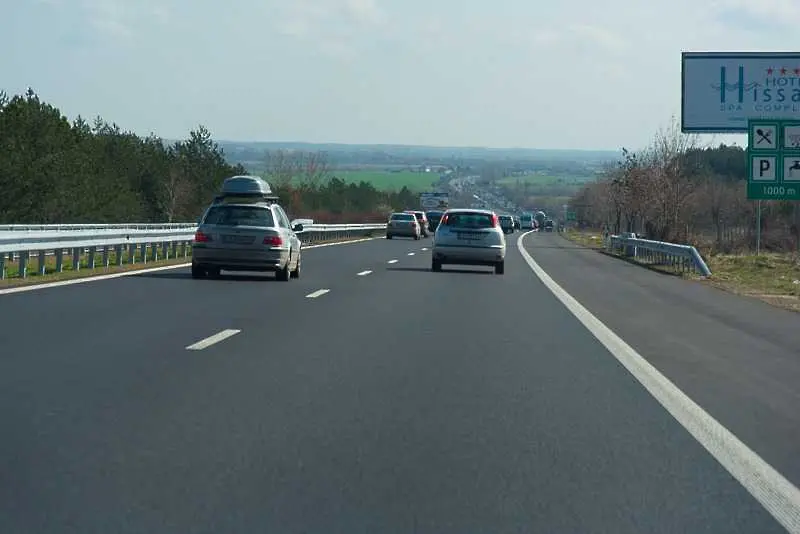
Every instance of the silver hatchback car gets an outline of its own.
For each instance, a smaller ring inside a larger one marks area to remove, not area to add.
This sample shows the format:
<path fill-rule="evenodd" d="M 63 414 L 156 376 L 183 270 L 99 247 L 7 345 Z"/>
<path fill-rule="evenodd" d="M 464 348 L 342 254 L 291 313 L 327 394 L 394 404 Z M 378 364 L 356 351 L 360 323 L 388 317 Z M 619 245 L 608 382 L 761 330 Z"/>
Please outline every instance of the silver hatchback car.
<path fill-rule="evenodd" d="M 223 185 L 223 191 L 205 213 L 196 232 L 192 250 L 192 277 L 218 276 L 221 270 L 275 272 L 278 280 L 287 281 L 291 278 L 299 278 L 301 267 L 301 242 L 295 232 L 302 231 L 302 225 L 292 226 L 286 214 L 272 194 L 268 184 L 262 178 L 251 176 L 237 176 L 227 179 Z"/>
<path fill-rule="evenodd" d="M 445 212 L 435 232 L 432 253 L 432 270 L 436 272 L 441 271 L 444 264 L 493 266 L 496 274 L 504 274 L 504 263 L 506 252 L 505 234 L 500 226 L 498 215 L 491 210 L 473 209 L 450 209 Z"/>

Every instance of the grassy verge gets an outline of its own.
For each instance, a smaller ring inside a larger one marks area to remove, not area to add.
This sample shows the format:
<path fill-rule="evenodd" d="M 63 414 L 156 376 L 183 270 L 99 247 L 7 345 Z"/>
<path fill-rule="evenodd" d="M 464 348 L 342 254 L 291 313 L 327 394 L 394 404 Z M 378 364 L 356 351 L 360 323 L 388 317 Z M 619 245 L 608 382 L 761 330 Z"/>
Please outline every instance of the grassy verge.
<path fill-rule="evenodd" d="M 800 257 L 796 254 L 762 254 L 757 256 L 753 255 L 715 255 L 705 258 L 713 276 L 703 282 L 737 294 L 758 298 L 773 305 L 800 312 Z"/>
<path fill-rule="evenodd" d="M 603 249 L 603 237 L 601 231 L 567 229 L 566 231 L 562 233 L 562 236 L 571 241 L 582 246 L 595 249 Z"/>
<path fill-rule="evenodd" d="M 705 258 L 712 274 L 711 278 L 703 279 L 691 271 L 685 273 L 678 273 L 670 266 L 647 264 L 646 262 L 619 257 L 627 261 L 631 261 L 653 270 L 678 274 L 688 279 L 692 279 L 736 294 L 757 298 L 778 307 L 800 312 L 800 255 L 788 253 L 784 254 L 765 254 L 757 255 L 712 255 Z M 602 249 L 602 236 L 600 232 L 569 230 L 562 235 L 569 240 L 589 248 Z"/>
<path fill-rule="evenodd" d="M 90 255 L 84 254 L 81 258 L 78 270 L 73 269 L 70 255 L 64 255 L 62 272 L 56 272 L 56 256 L 47 256 L 45 263 L 45 275 L 38 274 L 38 257 L 33 256 L 28 260 L 27 278 L 20 278 L 19 273 L 19 261 L 12 262 L 6 261 L 6 279 L 0 279 L 0 289 L 90 277 L 174 265 L 178 265 L 191 262 L 191 250 L 189 249 L 187 258 L 183 256 L 178 248 L 179 254 L 177 258 L 150 260 L 152 248 L 148 248 L 148 261 L 144 264 L 139 250 L 136 251 L 135 258 L 136 263 L 131 264 L 127 251 L 123 252 L 123 265 L 116 266 L 116 255 L 113 251 L 109 255 L 110 266 L 106 268 L 103 263 L 102 253 L 95 254 L 95 269 L 89 269 Z M 310 245 L 324 244 L 356 240 L 382 235 L 380 231 L 371 235 L 355 237 L 348 239 L 333 239 L 316 242 Z M 163 253 L 159 250 L 159 257 Z"/>

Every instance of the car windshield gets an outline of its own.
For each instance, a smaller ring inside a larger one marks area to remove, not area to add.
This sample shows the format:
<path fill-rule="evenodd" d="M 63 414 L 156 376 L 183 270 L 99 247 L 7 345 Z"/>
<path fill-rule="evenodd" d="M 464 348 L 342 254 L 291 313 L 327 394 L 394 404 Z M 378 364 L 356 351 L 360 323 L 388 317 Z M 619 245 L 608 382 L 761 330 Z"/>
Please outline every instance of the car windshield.
<path fill-rule="evenodd" d="M 217 206 L 210 209 L 204 220 L 204 224 L 208 224 L 228 226 L 249 226 L 274 227 L 274 220 L 270 209 L 258 206 Z"/>
<path fill-rule="evenodd" d="M 392 220 L 396 220 L 405 221 L 414 220 L 415 218 L 413 214 L 393 214 L 391 217 Z"/>
<path fill-rule="evenodd" d="M 448 227 L 461 228 L 490 228 L 494 226 L 493 218 L 491 214 L 466 212 L 454 213 L 448 214 L 446 224 Z"/>
<path fill-rule="evenodd" d="M 429 220 L 433 220 L 437 221 L 441 219 L 442 215 L 442 213 L 429 213 L 431 212 L 427 213 L 427 216 Z"/>

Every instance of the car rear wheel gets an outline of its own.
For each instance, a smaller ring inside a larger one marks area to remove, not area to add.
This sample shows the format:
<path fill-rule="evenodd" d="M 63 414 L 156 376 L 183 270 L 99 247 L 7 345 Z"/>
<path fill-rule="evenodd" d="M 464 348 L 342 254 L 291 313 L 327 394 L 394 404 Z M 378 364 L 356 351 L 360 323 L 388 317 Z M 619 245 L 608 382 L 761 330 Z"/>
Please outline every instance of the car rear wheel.
<path fill-rule="evenodd" d="M 434 259 L 432 262 L 431 268 L 433 272 L 441 272 L 442 268 L 442 262 Z"/>
<path fill-rule="evenodd" d="M 301 256 L 298 252 L 298 255 L 295 268 L 290 274 L 291 278 L 299 279 L 301 274 Z"/>
<path fill-rule="evenodd" d="M 290 269 L 291 265 L 289 260 L 286 264 L 282 269 L 276 271 L 276 279 L 280 281 L 288 282 L 291 277 L 291 273 Z"/>
<path fill-rule="evenodd" d="M 197 279 L 206 277 L 206 270 L 201 266 L 192 262 L 191 269 L 191 274 L 192 278 Z"/>
<path fill-rule="evenodd" d="M 392 239 L 393 237 L 391 234 L 387 234 L 386 237 L 386 239 Z"/>
<path fill-rule="evenodd" d="M 495 274 L 501 275 L 504 274 L 504 261 L 502 261 L 495 264 Z"/>
<path fill-rule="evenodd" d="M 419 240 L 420 239 L 420 235 L 418 234 L 417 233 L 414 237 L 415 240 Z"/>

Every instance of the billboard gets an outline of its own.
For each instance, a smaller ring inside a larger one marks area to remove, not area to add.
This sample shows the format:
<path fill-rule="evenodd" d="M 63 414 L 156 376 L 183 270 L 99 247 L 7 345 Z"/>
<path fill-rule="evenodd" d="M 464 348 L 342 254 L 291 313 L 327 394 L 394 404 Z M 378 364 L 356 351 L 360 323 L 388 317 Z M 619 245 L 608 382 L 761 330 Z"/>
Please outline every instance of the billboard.
<path fill-rule="evenodd" d="M 420 204 L 423 210 L 444 210 L 448 209 L 449 203 L 448 193 L 428 192 L 420 194 Z"/>
<path fill-rule="evenodd" d="M 800 120 L 800 53 L 786 52 L 762 53 L 758 52 L 683 52 L 682 57 L 682 88 L 681 121 L 682 131 L 688 133 L 745 133 L 748 129 L 748 120 L 770 118 Z"/>

